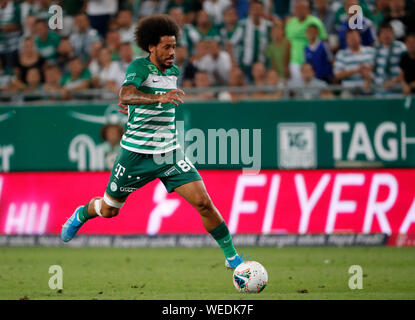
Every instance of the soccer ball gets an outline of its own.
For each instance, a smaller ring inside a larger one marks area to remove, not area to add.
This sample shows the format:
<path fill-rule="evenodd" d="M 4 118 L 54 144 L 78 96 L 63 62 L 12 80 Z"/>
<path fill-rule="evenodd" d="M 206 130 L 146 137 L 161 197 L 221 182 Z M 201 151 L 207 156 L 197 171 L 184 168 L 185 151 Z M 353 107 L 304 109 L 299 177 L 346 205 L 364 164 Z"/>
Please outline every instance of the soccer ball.
<path fill-rule="evenodd" d="M 266 269 L 259 263 L 255 261 L 245 261 L 238 266 L 234 271 L 233 276 L 233 282 L 235 287 L 239 292 L 246 293 L 258 293 L 262 291 L 266 286 L 268 282 L 268 275 Z"/>

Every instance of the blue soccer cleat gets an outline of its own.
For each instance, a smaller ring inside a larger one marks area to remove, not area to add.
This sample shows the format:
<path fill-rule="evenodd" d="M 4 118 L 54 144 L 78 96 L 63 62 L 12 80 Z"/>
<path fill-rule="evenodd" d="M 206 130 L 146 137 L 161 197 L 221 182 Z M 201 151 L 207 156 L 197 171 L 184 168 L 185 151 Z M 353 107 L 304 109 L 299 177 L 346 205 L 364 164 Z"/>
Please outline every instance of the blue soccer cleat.
<path fill-rule="evenodd" d="M 244 262 L 243 258 L 242 260 L 243 253 L 241 256 L 237 255 L 234 258 L 230 259 L 226 258 L 225 262 L 225 266 L 229 269 L 236 269 L 237 266 Z"/>
<path fill-rule="evenodd" d="M 79 222 L 78 215 L 79 211 L 83 209 L 83 206 L 79 206 L 72 215 L 65 223 L 62 227 L 61 236 L 62 241 L 67 242 L 71 240 L 73 238 L 84 223 L 80 221 Z"/>

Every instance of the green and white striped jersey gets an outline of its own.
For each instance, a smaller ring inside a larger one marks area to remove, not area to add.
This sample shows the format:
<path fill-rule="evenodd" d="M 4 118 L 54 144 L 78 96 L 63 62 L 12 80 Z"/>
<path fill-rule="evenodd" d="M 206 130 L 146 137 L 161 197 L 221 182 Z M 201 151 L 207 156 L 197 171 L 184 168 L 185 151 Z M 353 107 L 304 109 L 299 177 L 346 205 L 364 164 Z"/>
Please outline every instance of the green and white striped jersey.
<path fill-rule="evenodd" d="M 20 16 L 20 8 L 18 3 L 14 1 L 8 1 L 3 9 L 0 5 L 0 27 L 6 26 L 12 24 L 16 24 L 21 25 Z M 7 32 L 1 31 L 0 34 L 0 53 L 5 53 L 12 52 L 18 49 L 20 40 L 21 30 L 11 31 Z"/>
<path fill-rule="evenodd" d="M 260 24 L 256 27 L 250 17 L 238 22 L 238 26 L 230 41 L 233 47 L 237 46 L 241 46 L 240 61 L 242 65 L 251 67 L 253 63 L 258 62 L 266 63 L 266 56 L 265 54 L 267 46 L 270 40 L 270 32 L 272 27 L 272 23 L 265 19 L 261 19 Z"/>
<path fill-rule="evenodd" d="M 128 105 L 128 121 L 126 127 L 126 131 L 121 140 L 121 147 L 134 152 L 148 154 L 156 154 L 168 152 L 179 147 L 176 136 L 175 119 L 175 106 L 171 103 L 164 104 L 158 103 L 153 104 L 141 105 Z M 179 74 L 179 68 L 175 65 L 169 69 L 164 73 L 146 57 L 134 60 L 128 67 L 126 77 L 122 86 L 133 85 L 139 90 L 144 93 L 151 94 L 162 94 L 171 90 L 177 89 L 177 81 Z"/>
<path fill-rule="evenodd" d="M 338 51 L 336 55 L 334 66 L 334 73 L 337 73 L 341 71 L 349 71 L 358 69 L 362 65 L 373 66 L 375 56 L 375 52 L 373 48 L 365 46 L 361 46 L 359 52 L 353 52 L 349 49 L 343 49 Z M 346 88 L 357 88 L 363 86 L 365 82 L 364 78 L 359 74 L 355 74 L 347 78 L 344 78 L 341 82 L 342 86 Z"/>
<path fill-rule="evenodd" d="M 401 70 L 399 65 L 401 60 L 401 56 L 407 51 L 405 44 L 399 41 L 395 40 L 388 48 L 380 44 L 376 44 L 375 48 L 374 69 L 373 68 L 374 76 L 374 81 L 376 85 L 381 86 L 387 81 L 396 77 L 400 74 Z"/>
<path fill-rule="evenodd" d="M 232 31 L 228 31 L 224 26 L 218 30 L 221 38 L 221 42 L 222 48 L 226 48 L 226 43 L 229 42 L 231 43 L 233 52 L 233 57 L 238 65 L 242 62 L 240 62 L 241 57 L 242 47 L 242 40 L 237 43 L 232 43 L 233 36 L 234 36 L 236 31 L 239 30 L 237 24 L 233 29 Z"/>
<path fill-rule="evenodd" d="M 207 34 L 202 34 L 198 28 L 191 24 L 188 24 L 184 26 L 180 36 L 179 44 L 185 46 L 189 52 L 189 56 L 192 56 L 195 52 L 195 48 L 197 43 L 203 40 L 215 40 L 219 42 L 220 38 L 219 31 L 214 27 L 210 28 Z"/>

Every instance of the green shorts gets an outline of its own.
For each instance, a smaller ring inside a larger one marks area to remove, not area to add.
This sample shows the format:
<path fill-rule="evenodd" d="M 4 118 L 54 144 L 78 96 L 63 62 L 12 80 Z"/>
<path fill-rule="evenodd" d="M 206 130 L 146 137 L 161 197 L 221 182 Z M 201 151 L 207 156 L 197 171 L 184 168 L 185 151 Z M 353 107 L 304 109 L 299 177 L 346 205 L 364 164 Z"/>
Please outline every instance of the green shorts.
<path fill-rule="evenodd" d="M 169 193 L 178 187 L 187 183 L 202 179 L 194 166 L 185 156 L 180 147 L 167 153 L 157 155 L 136 153 L 125 149 L 121 147 L 113 167 L 109 181 L 105 192 L 110 196 L 116 199 L 120 199 L 125 197 L 154 179 L 159 178 L 163 183 Z"/>

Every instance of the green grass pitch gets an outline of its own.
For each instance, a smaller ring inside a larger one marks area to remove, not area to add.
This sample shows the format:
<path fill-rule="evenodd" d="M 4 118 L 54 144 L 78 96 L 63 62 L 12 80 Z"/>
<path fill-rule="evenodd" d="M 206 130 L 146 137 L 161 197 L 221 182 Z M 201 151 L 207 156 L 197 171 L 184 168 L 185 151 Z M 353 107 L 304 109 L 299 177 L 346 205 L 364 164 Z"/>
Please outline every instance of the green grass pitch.
<path fill-rule="evenodd" d="M 261 262 L 269 273 L 269 284 L 261 294 L 242 294 L 236 291 L 232 282 L 232 271 L 225 269 L 223 256 L 220 248 L 66 248 L 18 248 L 0 247 L 0 299 L 92 299 L 271 299 L 415 299 L 415 248 L 369 247 L 349 247 L 345 248 L 323 247 L 302 247 L 268 248 L 260 247 L 238 248 L 252 259 Z M 48 271 L 51 265 L 60 265 L 63 269 L 63 291 L 49 289 L 48 283 L 50 275 Z M 360 265 L 363 270 L 363 289 L 350 290 L 348 286 L 349 276 L 348 270 L 351 265 Z"/>

